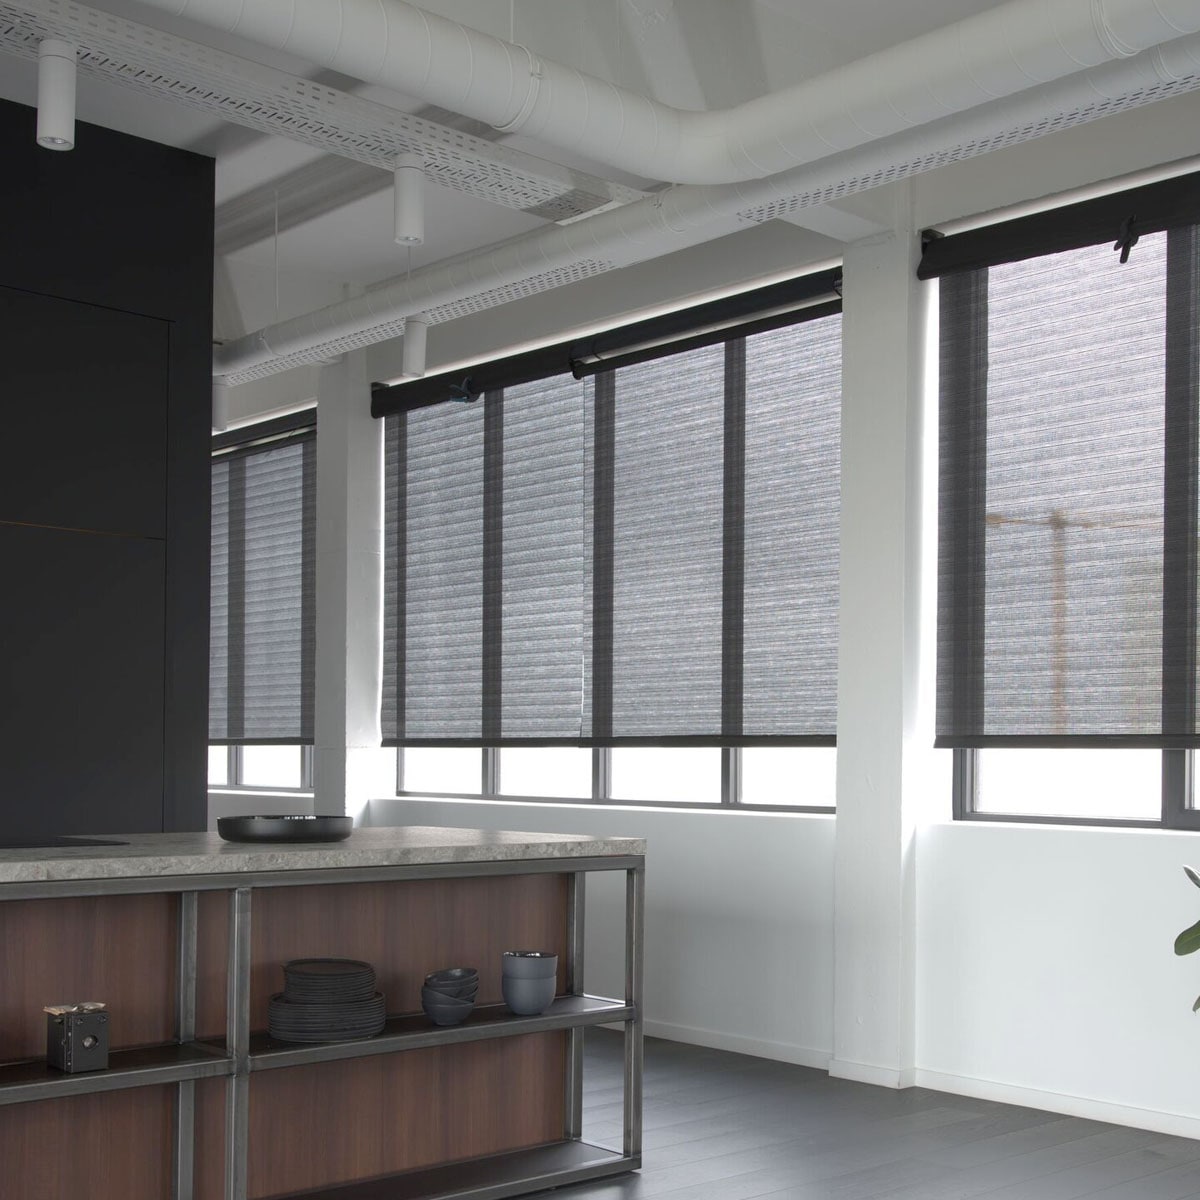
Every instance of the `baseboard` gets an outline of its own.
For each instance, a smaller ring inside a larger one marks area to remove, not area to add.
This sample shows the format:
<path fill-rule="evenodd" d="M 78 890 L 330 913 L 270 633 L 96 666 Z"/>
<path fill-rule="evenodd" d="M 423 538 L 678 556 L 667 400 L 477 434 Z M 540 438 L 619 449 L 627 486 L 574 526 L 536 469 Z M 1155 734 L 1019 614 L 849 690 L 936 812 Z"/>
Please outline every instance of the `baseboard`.
<path fill-rule="evenodd" d="M 1200 1118 L 1180 1114 L 1140 1108 L 1037 1089 L 1017 1086 L 923 1069 L 917 1069 L 915 1082 L 917 1086 L 982 1099 L 1048 1111 L 1070 1116 L 1148 1130 L 1169 1135 L 1200 1139 Z"/>
<path fill-rule="evenodd" d="M 829 1074 L 834 1077 L 894 1089 L 902 1089 L 914 1086 L 916 1071 L 912 1068 L 898 1069 L 888 1068 L 847 1059 L 835 1059 L 831 1058 L 829 1065 Z"/>
<path fill-rule="evenodd" d="M 828 1069 L 831 1056 L 829 1052 L 789 1043 L 769 1041 L 668 1022 L 645 1020 L 644 1035 L 691 1044 L 824 1070 Z"/>

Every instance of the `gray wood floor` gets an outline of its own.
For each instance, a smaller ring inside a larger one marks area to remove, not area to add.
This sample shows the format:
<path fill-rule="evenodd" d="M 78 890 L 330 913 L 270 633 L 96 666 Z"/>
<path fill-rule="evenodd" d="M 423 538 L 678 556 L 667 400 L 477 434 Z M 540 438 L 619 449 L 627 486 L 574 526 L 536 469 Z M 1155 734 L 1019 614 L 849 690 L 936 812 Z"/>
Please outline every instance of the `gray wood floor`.
<path fill-rule="evenodd" d="M 621 1200 L 648 1197 L 676 1200 L 869 1200 L 1065 1200 L 1082 1197 L 1122 1200 L 1200 1200 L 1200 1142 L 922 1089 L 895 1091 L 834 1079 L 816 1070 L 654 1039 L 646 1040 L 644 1169 L 635 1175 L 557 1190 L 554 1200 Z M 619 1147 L 621 1135 L 621 1035 L 602 1030 L 587 1031 L 584 1138 Z"/>

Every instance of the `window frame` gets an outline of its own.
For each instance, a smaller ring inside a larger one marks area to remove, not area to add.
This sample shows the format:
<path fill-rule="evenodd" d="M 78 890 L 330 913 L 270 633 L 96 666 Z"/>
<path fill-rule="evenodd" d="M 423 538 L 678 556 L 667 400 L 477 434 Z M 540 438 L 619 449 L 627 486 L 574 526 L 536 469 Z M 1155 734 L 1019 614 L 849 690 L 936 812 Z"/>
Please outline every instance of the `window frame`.
<path fill-rule="evenodd" d="M 396 796 L 476 800 L 487 803 L 531 803 L 601 807 L 608 805 L 623 807 L 665 808 L 699 812 L 747 812 L 831 815 L 836 814 L 836 806 L 747 804 L 741 801 L 742 746 L 721 746 L 721 800 L 714 803 L 625 799 L 611 796 L 611 752 L 623 746 L 592 746 L 592 795 L 588 797 L 557 797 L 517 795 L 503 792 L 499 758 L 502 746 L 479 747 L 481 758 L 481 788 L 478 793 L 409 791 L 404 788 L 404 746 L 397 746 Z"/>
<path fill-rule="evenodd" d="M 1000 813 L 978 811 L 976 807 L 978 795 L 978 755 L 983 747 L 953 748 L 953 769 L 952 808 L 954 820 L 987 822 L 1184 830 L 1200 830 L 1200 810 L 1192 805 L 1194 750 L 1171 748 L 1161 749 L 1161 817 L 1157 820 L 1141 820 L 1130 818 L 1093 818 L 1021 813 L 1017 811 Z M 1061 747 L 1059 752 L 1070 753 L 1071 747 Z"/>
<path fill-rule="evenodd" d="M 729 346 L 750 336 L 841 314 L 841 267 L 805 273 L 788 280 L 560 344 L 422 379 L 372 387 L 371 415 L 378 420 L 453 401 L 474 400 L 484 405 L 510 388 L 558 376 L 582 380 L 596 375 L 598 384 L 622 368 L 712 346 Z M 702 735 L 666 736 L 630 736 L 601 732 L 580 738 L 505 737 L 500 730 L 487 730 L 486 707 L 481 737 L 407 737 L 385 730 L 383 745 L 401 752 L 404 746 L 455 746 L 486 749 L 494 738 L 500 746 L 535 745 L 575 745 L 585 748 L 652 746 L 700 746 L 723 749 L 759 746 L 835 746 L 834 733 L 772 736 L 744 735 L 730 728 Z M 722 805 L 778 810 L 784 806 L 740 806 L 740 758 L 722 757 Z M 722 689 L 730 676 L 728 647 L 722 642 Z M 728 612 L 722 612 L 722 633 L 733 623 Z M 730 525 L 730 503 L 726 496 L 726 525 Z M 827 807 L 815 807 L 812 811 L 832 811 Z M 487 620 L 486 587 L 483 606 Z M 729 446 L 725 444 L 727 471 Z"/>
<path fill-rule="evenodd" d="M 209 742 L 210 747 L 224 744 L 227 757 L 226 783 L 218 785 L 208 784 L 206 789 L 213 792 L 230 791 L 244 791 L 266 793 L 304 794 L 314 792 L 314 749 L 312 743 L 268 743 L 273 746 L 291 745 L 300 751 L 301 759 L 300 784 L 294 788 L 278 785 L 257 785 L 247 784 L 242 781 L 244 744 Z"/>
<path fill-rule="evenodd" d="M 211 441 L 211 458 L 218 458 L 233 451 L 284 440 L 315 431 L 317 426 L 316 408 L 310 407 L 293 413 L 243 426 L 214 435 Z M 224 745 L 226 752 L 226 782 L 218 785 L 205 782 L 208 792 L 245 791 L 263 793 L 309 794 L 315 791 L 313 743 L 303 742 L 273 742 L 261 744 L 276 746 L 290 745 L 300 749 L 300 784 L 294 788 L 277 785 L 252 785 L 243 782 L 243 750 L 245 743 L 208 741 L 210 747 Z"/>
<path fill-rule="evenodd" d="M 1193 173 L 949 236 L 934 230 L 925 230 L 918 276 L 923 281 L 1008 261 L 1033 258 L 1111 241 L 1114 230 L 1117 238 L 1114 250 L 1127 257 L 1142 234 L 1200 226 L 1200 173 Z M 957 821 L 1186 830 L 1200 830 L 1200 814 L 1193 787 L 1195 749 L 1160 745 L 1161 808 L 1158 820 L 1103 817 L 1049 816 L 1025 812 L 978 812 L 979 752 L 992 742 L 985 736 L 977 746 L 953 746 L 952 816 Z M 1170 490 L 1187 492 L 1181 506 L 1192 526 L 1167 531 L 1192 548 L 1190 563 L 1181 575 L 1194 582 L 1196 501 L 1199 482 L 1196 459 L 1198 451 L 1194 404 L 1190 428 L 1185 431 L 1186 453 L 1172 458 L 1169 438 L 1164 483 Z M 1187 654 L 1195 661 L 1194 631 Z M 1195 389 L 1198 383 L 1193 378 L 1183 383 Z M 1194 323 L 1197 303 L 1193 300 L 1191 314 Z M 1070 744 L 1058 748 L 1069 753 Z M 1165 355 L 1169 372 L 1171 355 Z"/>

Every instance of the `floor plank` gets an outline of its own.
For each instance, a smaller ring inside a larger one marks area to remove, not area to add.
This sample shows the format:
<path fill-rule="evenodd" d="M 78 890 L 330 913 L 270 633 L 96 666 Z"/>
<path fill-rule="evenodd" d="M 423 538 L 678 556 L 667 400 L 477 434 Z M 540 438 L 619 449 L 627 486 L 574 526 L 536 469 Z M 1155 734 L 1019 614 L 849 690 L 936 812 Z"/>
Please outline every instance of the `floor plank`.
<path fill-rule="evenodd" d="M 554 1196 L 567 1200 L 1200 1200 L 1200 1142 L 1019 1107 L 916 1088 L 899 1091 L 832 1078 L 817 1070 L 678 1043 L 646 1039 L 643 1170 L 625 1177 L 558 1189 Z M 584 1137 L 617 1148 L 622 1137 L 622 1037 L 608 1030 L 590 1029 L 585 1042 Z"/>

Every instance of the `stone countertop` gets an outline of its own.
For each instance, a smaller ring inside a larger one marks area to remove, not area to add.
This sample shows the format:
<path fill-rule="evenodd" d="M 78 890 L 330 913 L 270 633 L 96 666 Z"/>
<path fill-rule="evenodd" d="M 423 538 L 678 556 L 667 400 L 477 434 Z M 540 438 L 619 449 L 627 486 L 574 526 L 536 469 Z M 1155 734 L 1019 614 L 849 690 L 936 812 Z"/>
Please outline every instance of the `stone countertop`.
<path fill-rule="evenodd" d="M 132 834 L 93 835 L 117 838 L 128 844 L 117 845 L 0 849 L 0 884 L 56 881 L 331 869 L 449 863 L 487 863 L 542 859 L 644 855 L 644 839 L 595 837 L 564 834 L 419 826 L 358 829 L 345 841 L 320 843 L 230 843 L 213 833 Z"/>

